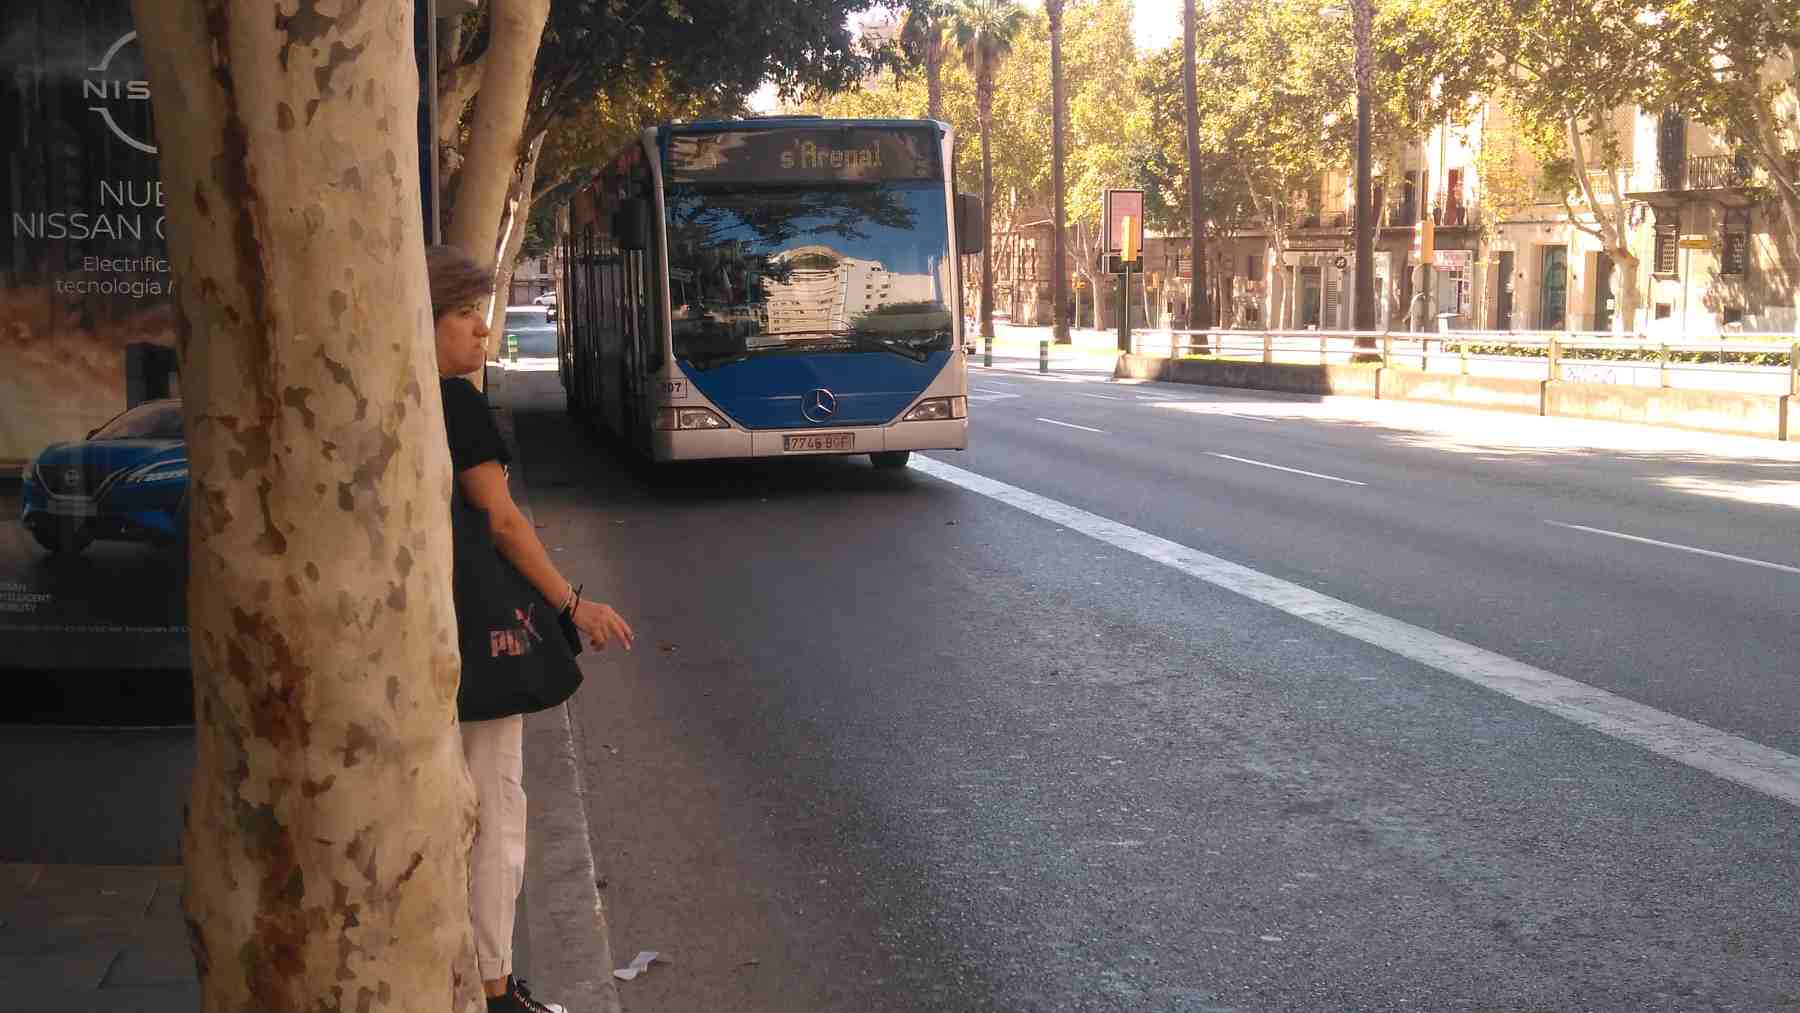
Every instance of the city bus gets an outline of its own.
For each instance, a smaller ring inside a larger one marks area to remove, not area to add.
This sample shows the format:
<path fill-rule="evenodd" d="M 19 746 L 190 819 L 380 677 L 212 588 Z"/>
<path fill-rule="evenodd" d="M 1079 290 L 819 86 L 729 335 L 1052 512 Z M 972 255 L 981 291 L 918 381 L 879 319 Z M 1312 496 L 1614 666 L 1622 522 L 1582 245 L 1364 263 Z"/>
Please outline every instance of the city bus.
<path fill-rule="evenodd" d="M 563 261 L 558 322 L 559 368 L 571 415 L 652 461 L 867 454 L 878 468 L 904 467 L 911 450 L 966 448 L 967 400 L 961 256 L 981 251 L 987 229 L 981 200 L 954 192 L 952 128 L 938 121 L 785 117 L 673 124 L 649 128 L 580 187 L 557 215 Z"/>

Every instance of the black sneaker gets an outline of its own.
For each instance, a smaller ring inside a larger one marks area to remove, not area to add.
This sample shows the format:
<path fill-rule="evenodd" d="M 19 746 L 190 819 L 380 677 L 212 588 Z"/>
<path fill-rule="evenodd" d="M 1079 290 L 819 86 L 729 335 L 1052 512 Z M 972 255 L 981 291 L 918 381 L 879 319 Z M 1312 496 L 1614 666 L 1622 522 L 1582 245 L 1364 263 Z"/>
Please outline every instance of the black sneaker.
<path fill-rule="evenodd" d="M 559 1004 L 541 1002 L 532 997 L 525 981 L 509 976 L 506 995 L 487 998 L 487 1013 L 566 1013 L 566 1009 Z"/>

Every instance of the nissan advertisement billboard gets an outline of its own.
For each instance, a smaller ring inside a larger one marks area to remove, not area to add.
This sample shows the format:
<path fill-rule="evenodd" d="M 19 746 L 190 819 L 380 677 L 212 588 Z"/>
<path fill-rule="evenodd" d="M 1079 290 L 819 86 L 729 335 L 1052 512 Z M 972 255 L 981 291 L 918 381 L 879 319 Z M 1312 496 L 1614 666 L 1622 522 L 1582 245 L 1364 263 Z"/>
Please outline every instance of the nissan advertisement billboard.
<path fill-rule="evenodd" d="M 186 670 L 186 584 L 187 463 L 175 350 L 176 317 L 164 235 L 164 207 L 144 61 L 126 0 L 9 0 L 0 9 L 0 128 L 8 139 L 0 158 L 0 207 L 7 250 L 0 268 L 0 666 L 73 676 L 78 671 Z"/>

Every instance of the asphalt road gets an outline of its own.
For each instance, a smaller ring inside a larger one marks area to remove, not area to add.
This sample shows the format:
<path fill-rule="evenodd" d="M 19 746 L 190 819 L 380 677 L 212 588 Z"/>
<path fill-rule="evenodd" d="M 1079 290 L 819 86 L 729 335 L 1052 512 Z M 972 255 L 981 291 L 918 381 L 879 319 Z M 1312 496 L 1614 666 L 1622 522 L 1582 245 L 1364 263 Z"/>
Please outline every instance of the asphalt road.
<path fill-rule="evenodd" d="M 1800 648 L 1800 450 L 1782 443 L 1508 414 L 1167 384 L 1118 384 L 1091 373 L 975 372 L 971 392 L 980 428 L 975 447 L 953 463 L 1368 608 L 1793 753 L 1800 753 L 1800 689 L 1791 677 Z"/>
<path fill-rule="evenodd" d="M 647 475 L 570 431 L 551 372 L 506 377 L 537 521 L 564 567 L 638 626 L 638 650 L 600 664 L 573 707 L 615 954 L 658 949 L 673 960 L 620 987 L 626 1010 L 1508 1010 L 1800 1008 L 1800 847 L 1794 804 L 1457 677 L 1398 648 L 1348 636 L 1140 555 L 1130 538 L 1108 542 L 919 469 L 879 474 L 855 458 L 694 467 Z M 1765 747 L 1796 752 L 1794 450 L 1643 429 L 1167 386 L 1114 384 L 1072 369 L 1039 379 L 1023 359 L 1017 372 L 972 370 L 973 449 L 933 457 L 1137 533 L 1186 546 L 1386 617 L 1399 638 L 1446 637 Z"/>

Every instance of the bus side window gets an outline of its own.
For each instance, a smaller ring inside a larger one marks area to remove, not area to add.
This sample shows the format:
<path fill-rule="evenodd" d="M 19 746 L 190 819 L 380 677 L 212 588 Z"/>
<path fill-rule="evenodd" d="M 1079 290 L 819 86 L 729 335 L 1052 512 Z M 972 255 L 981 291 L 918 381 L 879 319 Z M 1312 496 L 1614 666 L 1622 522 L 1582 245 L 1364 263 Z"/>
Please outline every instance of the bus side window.
<path fill-rule="evenodd" d="M 613 233 L 620 247 L 628 251 L 643 251 L 649 246 L 650 216 L 647 200 L 640 197 L 625 200 L 615 214 L 613 221 Z"/>
<path fill-rule="evenodd" d="M 632 219 L 631 225 L 641 243 L 644 268 L 636 363 L 641 376 L 662 367 L 664 360 L 663 291 L 666 286 L 663 280 L 661 246 L 663 241 L 656 217 L 655 182 L 646 159 L 633 169 L 633 198 L 625 204 Z"/>

